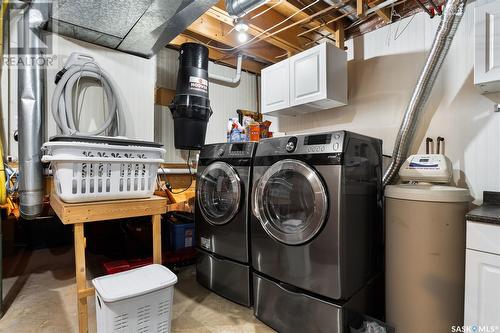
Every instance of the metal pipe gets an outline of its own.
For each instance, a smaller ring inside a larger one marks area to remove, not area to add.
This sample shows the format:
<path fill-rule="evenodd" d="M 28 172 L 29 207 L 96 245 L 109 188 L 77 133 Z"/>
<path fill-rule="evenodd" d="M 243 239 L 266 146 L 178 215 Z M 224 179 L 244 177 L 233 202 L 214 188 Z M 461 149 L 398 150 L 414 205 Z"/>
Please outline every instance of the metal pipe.
<path fill-rule="evenodd" d="M 339 7 L 338 11 L 343 14 L 348 14 L 346 15 L 351 21 L 355 21 L 359 19 L 358 15 L 355 13 L 357 12 L 356 8 L 349 3 L 348 3 L 344 5 L 342 0 L 322 0 L 330 6 L 334 5 L 336 6 L 343 5 L 340 9 Z"/>
<path fill-rule="evenodd" d="M 431 153 L 430 148 L 430 143 L 434 142 L 433 141 L 433 139 L 429 137 L 427 137 L 426 140 L 426 154 L 430 154 Z"/>
<path fill-rule="evenodd" d="M 447 0 L 445 4 L 445 8 L 439 24 L 438 29 L 426 61 L 404 115 L 402 121 L 395 143 L 392 160 L 390 165 L 384 174 L 383 181 L 384 186 L 391 183 L 395 179 L 400 168 L 407 156 L 422 112 L 431 92 L 438 74 L 444 61 L 464 12 L 467 0 Z"/>
<path fill-rule="evenodd" d="M 244 16 L 253 10 L 269 1 L 270 0 L 226 0 L 226 10 L 230 16 L 236 18 Z"/>
<path fill-rule="evenodd" d="M 414 0 L 417 4 L 418 5 L 431 17 L 429 18 L 433 18 L 434 16 L 434 14 L 419 0 Z"/>
<path fill-rule="evenodd" d="M 439 136 L 437 139 L 437 154 L 441 154 L 441 143 L 443 143 L 443 149 L 442 153 L 444 154 L 444 140 L 445 140 L 444 138 Z"/>
<path fill-rule="evenodd" d="M 238 84 L 241 78 L 242 62 L 242 55 L 238 55 L 237 62 L 236 72 L 234 77 L 232 78 L 228 78 L 224 76 L 212 73 L 208 73 L 208 78 L 211 80 L 225 83 L 233 85 Z"/>
<path fill-rule="evenodd" d="M 18 108 L 19 158 L 19 192 L 20 214 L 27 219 L 32 219 L 41 214 L 43 202 L 43 181 L 40 149 L 42 144 L 44 96 L 44 71 L 42 66 L 38 61 L 43 54 L 41 50 L 42 45 L 42 27 L 45 21 L 42 13 L 36 5 L 31 4 L 24 10 L 23 17 L 18 26 L 18 42 L 22 43 L 22 56 L 30 63 L 18 66 Z"/>

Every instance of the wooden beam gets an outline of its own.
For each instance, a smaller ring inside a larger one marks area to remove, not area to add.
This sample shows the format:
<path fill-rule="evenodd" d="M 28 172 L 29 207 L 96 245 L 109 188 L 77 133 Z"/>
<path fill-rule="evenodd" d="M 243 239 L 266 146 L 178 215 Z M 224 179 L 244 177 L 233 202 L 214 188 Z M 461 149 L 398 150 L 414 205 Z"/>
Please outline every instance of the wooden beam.
<path fill-rule="evenodd" d="M 388 7 L 387 7 L 379 10 L 375 11 L 378 16 L 383 19 L 385 23 L 390 23 L 391 21 L 391 9 Z M 375 0 L 377 1 L 370 2 L 368 3 L 368 7 L 372 8 L 382 2 L 384 0 Z"/>
<path fill-rule="evenodd" d="M 356 5 L 357 13 L 358 17 L 364 17 L 365 15 L 365 0 L 356 0 Z"/>
<path fill-rule="evenodd" d="M 336 28 L 334 37 L 336 44 L 337 47 L 343 50 L 344 50 L 345 45 L 345 41 L 344 26 L 342 22 L 336 22 L 335 25 Z"/>
<path fill-rule="evenodd" d="M 283 1 L 272 9 L 285 17 L 289 17 L 295 14 L 292 19 L 292 21 L 299 21 L 305 19 L 310 16 L 304 12 L 296 13 L 300 10 L 288 1 Z M 318 30 L 318 32 L 324 35 L 329 33 L 333 35 L 335 34 L 335 30 L 329 26 L 325 26 Z M 307 29 L 319 27 L 321 23 L 315 20 L 313 20 L 303 25 Z M 267 6 L 272 6 L 272 4 L 268 4 Z"/>
<path fill-rule="evenodd" d="M 266 36 L 262 34 L 266 29 L 274 25 L 274 22 L 278 22 L 286 19 L 280 16 L 276 17 L 277 13 L 270 11 L 263 16 L 257 18 L 248 23 L 249 29 L 247 32 L 250 36 Z M 266 42 L 291 53 L 297 53 L 303 50 L 302 49 L 298 42 L 297 34 L 294 35 L 293 32 L 287 31 L 287 36 L 283 38 L 277 35 L 266 39 Z M 205 14 L 218 20 L 226 24 L 231 27 L 234 27 L 233 18 L 224 10 L 216 6 L 212 6 Z M 251 13 L 256 13 L 260 10 L 258 9 Z"/>
<path fill-rule="evenodd" d="M 241 44 L 237 39 L 237 35 L 235 31 L 231 31 L 232 29 L 230 26 L 206 14 L 204 14 L 189 26 L 187 30 L 203 36 L 210 39 L 232 47 L 237 47 Z M 283 50 L 273 45 L 271 45 L 265 42 L 258 42 L 233 50 L 228 50 L 228 52 L 241 51 L 244 53 L 250 54 L 256 57 L 264 60 L 268 62 L 275 63 L 282 54 L 283 56 Z"/>
<path fill-rule="evenodd" d="M 209 52 L 209 56 L 210 60 L 232 66 L 236 68 L 237 62 L 236 57 L 232 56 L 229 57 L 228 54 L 224 53 L 213 48 L 208 45 Z M 242 65 L 242 69 L 251 73 L 260 74 L 260 72 L 265 66 L 265 64 L 248 59 L 243 59 Z M 169 44 L 173 46 L 178 47 L 184 43 L 191 42 L 199 42 L 198 39 L 200 38 L 195 38 L 186 34 L 181 34 L 174 38 Z"/>
<path fill-rule="evenodd" d="M 155 90 L 155 104 L 157 105 L 166 106 L 168 107 L 172 101 L 175 95 L 176 91 L 171 89 L 161 87 L 157 87 Z"/>

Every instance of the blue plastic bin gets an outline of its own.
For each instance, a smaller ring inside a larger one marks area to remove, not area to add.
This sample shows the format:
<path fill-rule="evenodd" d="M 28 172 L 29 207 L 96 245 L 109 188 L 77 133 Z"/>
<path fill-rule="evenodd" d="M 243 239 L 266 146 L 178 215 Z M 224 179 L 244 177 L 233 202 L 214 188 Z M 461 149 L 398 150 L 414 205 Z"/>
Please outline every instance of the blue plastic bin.
<path fill-rule="evenodd" d="M 168 231 L 166 248 L 169 250 L 175 251 L 195 246 L 195 224 L 192 218 L 183 214 L 179 215 L 175 214 L 174 216 L 167 216 L 167 229 Z"/>

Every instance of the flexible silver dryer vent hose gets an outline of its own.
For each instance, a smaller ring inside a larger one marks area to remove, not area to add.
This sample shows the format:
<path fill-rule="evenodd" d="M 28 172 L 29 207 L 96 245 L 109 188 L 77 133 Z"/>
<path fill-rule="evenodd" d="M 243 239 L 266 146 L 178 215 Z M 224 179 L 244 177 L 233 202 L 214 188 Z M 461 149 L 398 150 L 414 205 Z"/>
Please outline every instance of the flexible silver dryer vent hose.
<path fill-rule="evenodd" d="M 467 0 L 446 0 L 444 9 L 435 37 L 428 56 L 416 85 L 413 93 L 402 120 L 396 140 L 391 162 L 383 177 L 383 186 L 389 185 L 397 177 L 399 169 L 407 157 L 417 129 L 420 123 L 420 117 L 428 100 L 437 77 L 454 37 L 464 12 Z"/>
<path fill-rule="evenodd" d="M 62 134 L 69 135 L 114 135 L 125 136 L 125 128 L 123 124 L 123 110 L 117 92 L 118 90 L 114 82 L 106 71 L 102 70 L 92 57 L 83 54 L 73 53 L 68 60 L 64 67 L 58 74 L 56 78 L 56 87 L 52 99 L 51 106 L 53 117 Z M 90 132 L 81 132 L 75 121 L 78 117 L 78 105 L 78 90 L 75 97 L 73 94 L 74 86 L 79 84 L 79 81 L 83 78 L 91 78 L 100 82 L 106 95 L 108 115 L 103 124 L 95 130 Z M 73 105 L 77 106 L 75 111 Z"/>

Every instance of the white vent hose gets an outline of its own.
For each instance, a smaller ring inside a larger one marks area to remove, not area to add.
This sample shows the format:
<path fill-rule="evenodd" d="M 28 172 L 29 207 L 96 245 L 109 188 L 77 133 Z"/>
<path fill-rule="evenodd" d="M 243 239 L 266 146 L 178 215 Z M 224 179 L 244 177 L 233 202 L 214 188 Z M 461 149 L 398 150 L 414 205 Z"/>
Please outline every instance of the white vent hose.
<path fill-rule="evenodd" d="M 69 135 L 84 135 L 89 136 L 102 134 L 103 135 L 112 135 L 125 136 L 125 129 L 123 123 L 123 109 L 117 94 L 118 89 L 109 74 L 100 68 L 96 61 L 90 56 L 77 53 L 72 53 L 69 58 L 64 67 L 56 76 L 56 87 L 52 97 L 51 107 L 53 117 L 62 134 Z M 100 82 L 106 96 L 108 114 L 103 124 L 95 130 L 90 132 L 81 132 L 77 125 L 78 111 L 79 90 L 78 92 L 79 81 L 83 78 L 91 78 Z M 75 83 L 77 88 L 75 97 L 73 94 Z M 73 109 L 76 104 L 76 110 Z"/>

